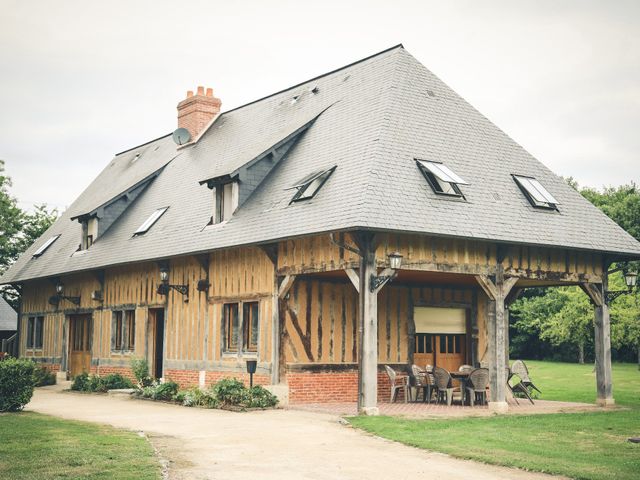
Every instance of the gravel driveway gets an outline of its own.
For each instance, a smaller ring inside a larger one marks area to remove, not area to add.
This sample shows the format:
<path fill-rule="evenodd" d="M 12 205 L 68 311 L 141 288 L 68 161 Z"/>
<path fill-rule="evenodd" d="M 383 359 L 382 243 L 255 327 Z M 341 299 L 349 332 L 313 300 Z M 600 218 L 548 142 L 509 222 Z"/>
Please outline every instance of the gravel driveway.
<path fill-rule="evenodd" d="M 27 409 L 64 418 L 101 423 L 145 433 L 164 459 L 169 461 L 169 478 L 183 480 L 244 478 L 267 479 L 393 479 L 440 478 L 449 480 L 460 479 L 547 479 L 555 477 L 456 459 L 446 455 L 416 449 L 378 438 L 340 424 L 336 416 L 292 410 L 276 410 L 241 413 L 201 409 L 102 395 L 91 395 L 62 392 L 60 386 L 37 388 L 34 397 Z"/>

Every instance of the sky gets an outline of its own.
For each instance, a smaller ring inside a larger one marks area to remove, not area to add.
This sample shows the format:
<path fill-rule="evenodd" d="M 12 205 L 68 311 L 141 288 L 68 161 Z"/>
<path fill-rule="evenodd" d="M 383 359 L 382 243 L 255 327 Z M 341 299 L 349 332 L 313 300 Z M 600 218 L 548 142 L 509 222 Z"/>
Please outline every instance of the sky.
<path fill-rule="evenodd" d="M 50 1 L 0 0 L 0 157 L 13 181 L 12 191 L 24 209 L 44 203 L 64 211 L 108 163 L 115 154 L 173 131 L 177 127 L 176 104 L 198 85 L 213 88 L 225 111 L 401 43 L 422 63 L 537 158 L 559 175 L 575 177 L 582 186 L 602 187 L 640 181 L 640 2 L 635 0 L 523 1 L 390 1 L 239 1 Z"/>

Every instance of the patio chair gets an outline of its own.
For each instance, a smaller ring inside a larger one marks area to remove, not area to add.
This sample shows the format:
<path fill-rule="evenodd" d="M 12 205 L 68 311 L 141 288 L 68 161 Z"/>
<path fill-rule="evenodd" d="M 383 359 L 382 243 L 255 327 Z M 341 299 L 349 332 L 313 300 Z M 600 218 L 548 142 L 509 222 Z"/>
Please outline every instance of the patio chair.
<path fill-rule="evenodd" d="M 387 365 L 385 365 L 385 369 L 390 381 L 391 387 L 391 395 L 390 400 L 392 403 L 395 401 L 398 391 L 402 389 L 404 392 L 404 400 L 406 404 L 409 399 L 409 376 L 404 374 L 398 374 L 397 372 Z"/>
<path fill-rule="evenodd" d="M 432 394 L 432 389 L 433 383 L 431 379 L 433 375 L 422 369 L 415 364 L 411 366 L 415 384 L 416 392 L 416 396 L 415 400 L 417 401 L 420 393 L 421 388 L 423 392 L 423 402 L 430 403 Z"/>
<path fill-rule="evenodd" d="M 446 369 L 436 366 L 434 369 L 434 375 L 435 383 L 437 390 L 437 396 L 438 402 L 442 401 L 446 401 L 447 405 L 450 406 L 453 399 L 453 395 L 452 378 L 450 374 Z"/>
<path fill-rule="evenodd" d="M 481 405 L 486 404 L 486 393 L 489 382 L 489 369 L 479 368 L 474 370 L 470 373 L 466 388 L 468 393 L 470 405 L 474 406 L 476 398 L 480 398 Z"/>
<path fill-rule="evenodd" d="M 512 377 L 517 375 L 520 380 L 519 382 L 511 387 L 512 392 L 517 393 L 521 393 L 534 405 L 534 401 L 531 396 L 531 390 L 534 389 L 540 393 L 542 392 L 531 382 L 528 374 L 528 370 L 524 362 L 517 359 L 511 367 Z"/>
<path fill-rule="evenodd" d="M 511 398 L 514 400 L 517 405 L 519 405 L 517 398 L 514 394 L 514 392 L 513 388 L 509 383 L 513 375 L 511 368 L 507 367 L 506 377 L 506 386 L 510 393 L 511 394 Z"/>

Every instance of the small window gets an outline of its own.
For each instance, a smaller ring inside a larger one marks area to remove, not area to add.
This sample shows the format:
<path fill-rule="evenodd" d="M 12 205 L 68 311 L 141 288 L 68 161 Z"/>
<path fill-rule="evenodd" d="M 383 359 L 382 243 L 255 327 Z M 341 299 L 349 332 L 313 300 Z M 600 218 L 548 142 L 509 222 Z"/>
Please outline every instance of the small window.
<path fill-rule="evenodd" d="M 257 352 L 258 344 L 259 323 L 258 320 L 258 302 L 248 302 L 243 304 L 243 350 L 250 352 Z"/>
<path fill-rule="evenodd" d="M 61 235 L 55 235 L 47 240 L 43 245 L 39 247 L 33 255 L 33 257 L 38 257 L 42 255 L 60 236 Z"/>
<path fill-rule="evenodd" d="M 27 328 L 26 348 L 31 349 L 42 349 L 43 343 L 44 317 L 40 316 L 41 317 L 28 317 Z"/>
<path fill-rule="evenodd" d="M 134 236 L 137 235 L 141 235 L 147 232 L 158 220 L 168 209 L 170 207 L 164 207 L 158 209 L 152 213 L 138 229 L 134 232 Z"/>
<path fill-rule="evenodd" d="M 213 188 L 214 200 L 214 210 L 213 223 L 221 223 L 227 220 L 229 220 L 237 208 L 238 204 L 238 187 L 236 181 L 223 184 L 219 184 Z"/>
<path fill-rule="evenodd" d="M 306 176 L 289 189 L 296 189 L 297 191 L 291 202 L 301 201 L 310 199 L 314 197 L 336 168 L 336 166 L 334 166 L 329 169 L 320 170 Z"/>
<path fill-rule="evenodd" d="M 258 352 L 259 330 L 259 302 L 226 303 L 223 307 L 223 350 L 226 353 L 241 354 L 254 354 Z"/>
<path fill-rule="evenodd" d="M 83 232 L 83 236 L 81 246 L 81 250 L 86 250 L 91 247 L 95 240 L 98 236 L 98 218 L 92 217 L 85 221 L 82 226 Z"/>
<path fill-rule="evenodd" d="M 238 311 L 238 304 L 236 303 L 224 305 L 224 327 L 225 331 L 224 342 L 224 351 L 234 353 L 238 351 L 238 328 L 239 324 Z"/>
<path fill-rule="evenodd" d="M 458 185 L 468 185 L 468 183 L 445 165 L 439 162 L 420 160 L 416 160 L 418 166 L 433 190 L 437 194 L 455 196 L 465 198 Z"/>
<path fill-rule="evenodd" d="M 135 348 L 135 314 L 134 310 L 126 310 L 122 311 L 113 311 L 112 328 L 112 351 L 120 351 L 118 352 L 133 351 Z"/>
<path fill-rule="evenodd" d="M 426 353 L 433 353 L 433 335 L 429 334 L 421 333 L 416 333 L 415 338 L 416 345 L 415 352 L 423 354 Z"/>
<path fill-rule="evenodd" d="M 558 202 L 535 178 L 531 177 L 517 175 L 512 176 L 533 207 L 552 209 L 557 209 Z"/>

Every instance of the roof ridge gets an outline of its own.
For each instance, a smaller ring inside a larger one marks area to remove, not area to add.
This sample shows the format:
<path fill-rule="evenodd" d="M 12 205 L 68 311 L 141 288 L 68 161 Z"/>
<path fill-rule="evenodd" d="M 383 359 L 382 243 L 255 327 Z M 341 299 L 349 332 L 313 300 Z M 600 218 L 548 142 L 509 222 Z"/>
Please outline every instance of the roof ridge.
<path fill-rule="evenodd" d="M 351 67 L 396 49 L 404 49 L 404 45 L 400 43 L 393 46 L 343 66 L 298 83 L 294 85 L 262 97 L 221 113 L 222 115 L 233 112 L 240 109 L 267 99 L 285 92 L 299 87 L 309 82 L 320 79 Z"/>

